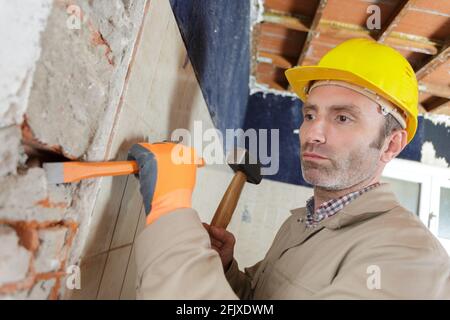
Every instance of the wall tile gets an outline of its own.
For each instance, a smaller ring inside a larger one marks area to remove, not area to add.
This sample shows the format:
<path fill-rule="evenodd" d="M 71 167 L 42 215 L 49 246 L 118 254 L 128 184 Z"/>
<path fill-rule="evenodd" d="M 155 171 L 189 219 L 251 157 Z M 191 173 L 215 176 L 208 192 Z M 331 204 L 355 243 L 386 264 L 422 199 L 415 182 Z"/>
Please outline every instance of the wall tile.
<path fill-rule="evenodd" d="M 107 261 L 101 282 L 97 298 L 103 300 L 119 299 L 123 284 L 131 251 L 131 245 L 124 247 L 113 250 L 109 252 Z"/>
<path fill-rule="evenodd" d="M 127 180 L 127 176 L 118 176 L 114 177 L 102 177 L 101 185 L 89 226 L 89 233 L 83 250 L 82 257 L 86 257 L 108 251 L 110 246 L 120 206 Z"/>
<path fill-rule="evenodd" d="M 111 245 L 111 249 L 128 244 L 133 242 L 136 229 L 143 204 L 142 197 L 139 190 L 139 181 L 133 175 L 128 176 L 127 184 L 121 204 L 119 214 L 114 233 L 113 239 Z"/>
<path fill-rule="evenodd" d="M 128 264 L 124 281 L 121 292 L 120 297 L 121 300 L 135 300 L 136 298 L 136 272 L 135 253 L 134 246 L 133 246 Z"/>

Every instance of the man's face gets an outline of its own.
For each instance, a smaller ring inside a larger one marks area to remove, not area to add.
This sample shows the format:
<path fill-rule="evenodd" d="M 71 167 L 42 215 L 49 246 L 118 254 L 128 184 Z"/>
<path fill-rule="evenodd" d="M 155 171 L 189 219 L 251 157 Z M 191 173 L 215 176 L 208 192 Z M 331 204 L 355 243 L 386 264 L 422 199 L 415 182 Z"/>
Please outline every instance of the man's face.
<path fill-rule="evenodd" d="M 315 87 L 310 93 L 307 101 L 302 108 L 304 120 L 300 128 L 301 157 L 302 173 L 305 180 L 312 185 L 329 190 L 339 190 L 351 187 L 374 175 L 379 165 L 380 151 L 376 146 L 384 120 L 377 104 L 361 94 L 347 88 L 331 85 Z"/>

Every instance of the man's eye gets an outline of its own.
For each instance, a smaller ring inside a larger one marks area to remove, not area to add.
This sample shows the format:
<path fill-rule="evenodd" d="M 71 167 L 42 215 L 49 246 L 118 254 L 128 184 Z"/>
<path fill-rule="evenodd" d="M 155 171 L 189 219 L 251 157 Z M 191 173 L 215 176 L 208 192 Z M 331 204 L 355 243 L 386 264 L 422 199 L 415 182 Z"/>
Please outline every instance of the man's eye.
<path fill-rule="evenodd" d="M 348 117 L 344 115 L 339 115 L 337 118 L 339 122 L 344 123 L 351 121 L 352 120 Z"/>
<path fill-rule="evenodd" d="M 304 119 L 307 120 L 313 120 L 314 118 L 315 117 L 311 114 L 305 114 Z"/>

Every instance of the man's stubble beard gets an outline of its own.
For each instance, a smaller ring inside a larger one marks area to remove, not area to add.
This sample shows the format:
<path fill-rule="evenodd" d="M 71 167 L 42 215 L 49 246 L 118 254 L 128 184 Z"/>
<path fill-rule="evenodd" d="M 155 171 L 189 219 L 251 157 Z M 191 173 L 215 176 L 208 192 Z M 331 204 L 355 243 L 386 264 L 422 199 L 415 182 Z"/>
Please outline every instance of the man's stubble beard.
<path fill-rule="evenodd" d="M 324 160 L 325 164 L 309 161 L 305 161 L 301 158 L 301 164 L 302 174 L 306 182 L 316 187 L 332 191 L 346 189 L 351 187 L 374 176 L 377 169 L 377 165 L 379 157 L 379 144 L 372 142 L 367 149 L 361 152 L 361 149 L 352 151 L 346 158 L 341 160 L 331 159 Z M 308 172 L 314 169 L 320 171 L 320 175 L 314 175 L 314 177 L 308 177 Z"/>

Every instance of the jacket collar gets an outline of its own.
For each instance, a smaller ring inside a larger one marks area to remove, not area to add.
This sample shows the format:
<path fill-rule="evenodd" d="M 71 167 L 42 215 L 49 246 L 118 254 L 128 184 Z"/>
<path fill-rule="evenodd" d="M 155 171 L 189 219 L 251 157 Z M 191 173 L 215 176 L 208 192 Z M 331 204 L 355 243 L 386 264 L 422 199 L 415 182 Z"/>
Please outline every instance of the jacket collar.
<path fill-rule="evenodd" d="M 400 205 L 390 187 L 389 184 L 383 183 L 379 186 L 366 192 L 351 202 L 336 214 L 333 216 L 325 219 L 318 224 L 330 229 L 338 229 L 382 214 Z M 296 214 L 305 219 L 306 217 L 306 207 L 291 210 L 291 214 Z"/>

